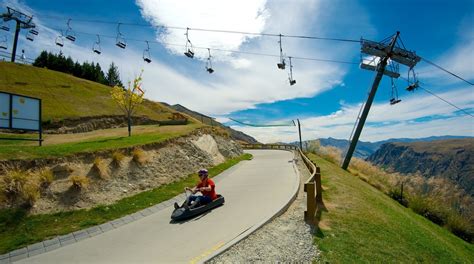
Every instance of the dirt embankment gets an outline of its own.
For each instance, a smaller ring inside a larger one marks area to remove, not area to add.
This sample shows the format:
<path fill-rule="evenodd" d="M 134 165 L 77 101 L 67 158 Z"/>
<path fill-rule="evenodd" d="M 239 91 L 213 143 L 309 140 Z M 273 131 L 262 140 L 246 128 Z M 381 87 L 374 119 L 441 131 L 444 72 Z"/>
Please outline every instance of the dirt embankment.
<path fill-rule="evenodd" d="M 93 207 L 99 204 L 109 204 L 123 198 L 179 180 L 201 168 L 206 168 L 219 164 L 227 158 L 235 157 L 243 154 L 242 150 L 238 144 L 226 138 L 204 132 L 168 141 L 164 144 L 160 144 L 144 148 L 141 156 L 143 163 L 135 161 L 130 151 L 124 151 L 125 156 L 119 164 L 113 159 L 113 153 L 99 153 L 107 175 L 98 170 L 91 155 L 45 161 L 35 161 L 35 169 L 44 168 L 50 169 L 54 175 L 54 180 L 47 189 L 43 191 L 41 196 L 36 202 L 31 210 L 31 214 L 48 213 Z M 71 182 L 68 178 L 73 175 L 78 176 L 86 176 L 90 182 L 88 187 L 79 191 L 71 187 Z M 18 163 L 25 168 L 33 168 L 27 163 Z M 0 208 L 9 205 L 3 204 Z"/>

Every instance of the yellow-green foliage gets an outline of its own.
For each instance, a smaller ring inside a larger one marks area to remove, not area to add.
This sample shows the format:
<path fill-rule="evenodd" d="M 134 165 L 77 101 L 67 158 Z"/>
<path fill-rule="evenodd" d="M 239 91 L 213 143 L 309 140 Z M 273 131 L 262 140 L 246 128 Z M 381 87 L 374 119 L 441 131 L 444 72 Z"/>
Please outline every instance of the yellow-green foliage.
<path fill-rule="evenodd" d="M 50 168 L 42 168 L 35 172 L 35 176 L 38 177 L 39 182 L 40 186 L 45 187 L 49 186 L 53 181 L 54 179 L 54 175 Z"/>
<path fill-rule="evenodd" d="M 143 150 L 139 148 L 135 148 L 132 152 L 133 157 L 133 161 L 141 165 L 143 165 L 148 161 L 146 155 L 146 154 Z"/>
<path fill-rule="evenodd" d="M 1 191 L 0 199 L 4 202 L 8 201 L 12 203 L 15 202 L 19 202 L 24 203 L 31 206 L 35 203 L 40 196 L 40 182 L 39 178 L 36 173 L 32 173 L 31 171 L 27 171 L 17 168 L 4 168 L 5 173 L 0 179 L 0 193 Z"/>
<path fill-rule="evenodd" d="M 110 178 L 110 174 L 108 166 L 105 161 L 101 158 L 100 157 L 96 157 L 94 161 L 93 167 L 96 171 L 101 179 L 108 179 Z"/>
<path fill-rule="evenodd" d="M 86 176 L 80 175 L 71 175 L 69 178 L 70 183 L 71 181 L 71 187 L 79 190 L 87 188 L 90 182 L 88 178 Z"/>
<path fill-rule="evenodd" d="M 112 155 L 112 159 L 114 164 L 117 166 L 121 166 L 122 161 L 125 159 L 125 155 L 121 152 L 119 151 L 115 151 Z"/>

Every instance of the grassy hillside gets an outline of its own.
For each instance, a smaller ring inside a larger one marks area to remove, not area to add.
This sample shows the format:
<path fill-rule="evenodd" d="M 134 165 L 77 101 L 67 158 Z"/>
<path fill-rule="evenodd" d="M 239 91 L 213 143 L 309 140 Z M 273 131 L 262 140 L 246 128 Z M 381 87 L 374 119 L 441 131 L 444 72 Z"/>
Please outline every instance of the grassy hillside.
<path fill-rule="evenodd" d="M 85 116 L 116 115 L 122 114 L 110 97 L 110 87 L 86 80 L 78 78 L 68 74 L 31 66 L 6 62 L 0 62 L 0 91 L 8 92 L 41 98 L 43 102 L 43 121 L 52 120 L 60 120 L 66 118 L 75 118 Z M 170 113 L 175 111 L 161 104 L 146 100 L 137 112 L 137 115 L 144 115 L 156 120 L 166 120 L 170 115 Z"/>
<path fill-rule="evenodd" d="M 452 234 L 447 230 L 433 223 L 401 205 L 370 185 L 318 156 L 310 154 L 310 158 L 321 168 L 323 178 L 324 198 L 327 210 L 322 213 L 319 225 L 320 229 L 315 238 L 315 242 L 322 251 L 323 262 L 338 263 L 415 263 L 419 262 L 436 263 L 474 263 L 474 245 L 468 243 Z"/>

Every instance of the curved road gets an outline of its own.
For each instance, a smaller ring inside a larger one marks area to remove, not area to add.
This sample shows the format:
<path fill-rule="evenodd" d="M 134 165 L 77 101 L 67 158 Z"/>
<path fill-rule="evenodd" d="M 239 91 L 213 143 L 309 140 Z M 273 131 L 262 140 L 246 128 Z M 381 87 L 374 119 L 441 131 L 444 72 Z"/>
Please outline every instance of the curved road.
<path fill-rule="evenodd" d="M 226 200 L 225 205 L 215 209 L 209 213 L 186 222 L 176 224 L 170 223 L 170 216 L 174 206 L 170 206 L 151 215 L 104 233 L 52 251 L 26 259 L 21 260 L 20 263 L 198 263 L 216 251 L 230 245 L 229 243 L 271 217 L 287 204 L 294 194 L 299 183 L 296 169 L 293 165 L 293 153 L 287 151 L 273 150 L 249 150 L 254 157 L 252 161 L 244 161 L 214 178 L 217 192 L 222 194 Z"/>

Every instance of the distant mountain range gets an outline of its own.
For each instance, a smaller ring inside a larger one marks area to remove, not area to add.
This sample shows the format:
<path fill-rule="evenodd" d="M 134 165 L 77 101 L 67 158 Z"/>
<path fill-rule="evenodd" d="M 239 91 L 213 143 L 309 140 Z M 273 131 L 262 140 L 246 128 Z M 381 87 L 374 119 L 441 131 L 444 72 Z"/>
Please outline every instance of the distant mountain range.
<path fill-rule="evenodd" d="M 230 137 L 234 140 L 254 144 L 259 143 L 256 139 L 240 131 L 235 130 L 220 123 L 214 120 L 213 118 L 200 113 L 189 109 L 179 104 L 172 105 L 166 104 L 168 103 L 160 102 L 163 104 L 179 112 L 184 113 L 194 118 L 203 123 L 208 125 L 219 126 L 225 129 L 230 133 Z"/>
<path fill-rule="evenodd" d="M 382 145 L 386 143 L 399 142 L 403 142 L 407 143 L 412 142 L 427 142 L 439 140 L 456 139 L 471 138 L 464 136 L 453 136 L 447 135 L 445 136 L 434 136 L 423 138 L 393 138 L 386 140 L 374 142 L 369 142 L 359 141 L 356 148 L 354 152 L 354 156 L 360 158 L 366 159 L 367 158 L 378 150 Z M 330 138 L 323 138 L 319 139 L 321 146 L 331 146 L 339 148 L 344 153 L 348 147 L 349 141 L 344 139 L 337 139 L 329 137 Z"/>
<path fill-rule="evenodd" d="M 377 151 L 367 158 L 368 161 L 382 167 L 406 174 L 411 173 L 418 173 L 427 178 L 435 176 L 446 178 L 456 183 L 464 189 L 469 195 L 474 196 L 474 138 L 465 138 L 461 139 L 451 139 L 428 141 L 384 143 Z"/>

